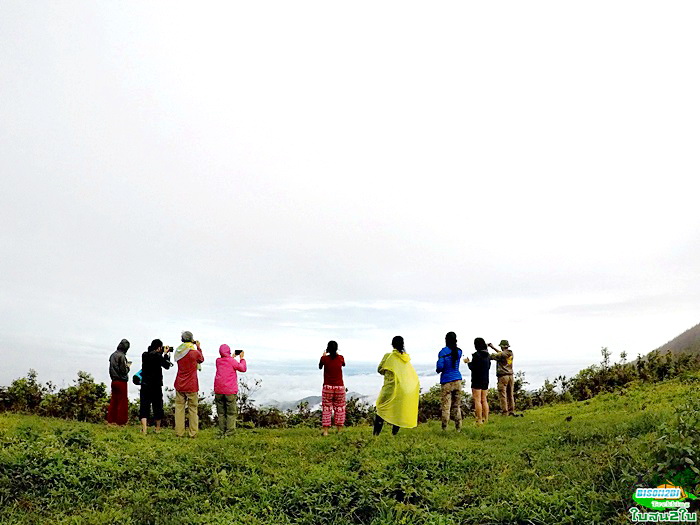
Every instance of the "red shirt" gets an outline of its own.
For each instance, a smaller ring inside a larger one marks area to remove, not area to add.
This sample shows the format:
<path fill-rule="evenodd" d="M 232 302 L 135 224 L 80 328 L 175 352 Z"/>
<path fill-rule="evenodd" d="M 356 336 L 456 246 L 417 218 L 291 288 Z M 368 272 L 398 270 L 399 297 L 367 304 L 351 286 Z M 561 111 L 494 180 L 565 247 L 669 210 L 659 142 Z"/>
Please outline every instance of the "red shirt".
<path fill-rule="evenodd" d="M 340 386 L 344 386 L 343 379 L 342 368 L 345 364 L 344 357 L 338 353 L 334 359 L 329 355 L 325 355 L 321 357 L 320 363 L 323 367 L 324 371 L 324 385 Z"/>
<path fill-rule="evenodd" d="M 174 385 L 176 391 L 192 393 L 191 392 L 199 392 L 197 369 L 197 364 L 204 361 L 202 353 L 198 350 L 192 349 L 183 357 L 177 361 L 178 370 Z"/>

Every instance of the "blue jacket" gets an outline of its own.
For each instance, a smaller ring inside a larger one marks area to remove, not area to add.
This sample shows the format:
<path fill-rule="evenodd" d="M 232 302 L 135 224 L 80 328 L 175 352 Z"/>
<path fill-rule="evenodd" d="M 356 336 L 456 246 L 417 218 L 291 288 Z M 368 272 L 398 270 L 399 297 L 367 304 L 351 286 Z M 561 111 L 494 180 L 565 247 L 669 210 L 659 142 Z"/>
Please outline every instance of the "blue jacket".
<path fill-rule="evenodd" d="M 452 357 L 452 349 L 445 347 L 438 353 L 438 360 L 436 366 L 436 372 L 441 373 L 440 382 L 442 384 L 462 379 L 462 376 L 459 370 L 459 367 L 462 355 L 462 351 L 458 347 L 458 357 L 455 363 Z"/>

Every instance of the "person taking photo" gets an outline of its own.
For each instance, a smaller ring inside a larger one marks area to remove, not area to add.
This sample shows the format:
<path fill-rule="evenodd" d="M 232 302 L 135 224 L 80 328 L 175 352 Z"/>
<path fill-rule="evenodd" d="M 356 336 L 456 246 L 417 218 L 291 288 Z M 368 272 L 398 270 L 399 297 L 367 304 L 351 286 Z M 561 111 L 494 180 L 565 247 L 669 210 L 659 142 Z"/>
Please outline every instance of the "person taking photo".
<path fill-rule="evenodd" d="M 229 345 L 222 344 L 219 350 L 220 356 L 216 361 L 216 374 L 214 384 L 215 402 L 217 413 L 217 418 L 220 436 L 224 437 L 235 430 L 238 411 L 237 402 L 238 387 L 237 372 L 247 372 L 247 365 L 243 350 L 236 350 L 236 357 L 232 357 Z"/>
<path fill-rule="evenodd" d="M 344 357 L 338 353 L 338 345 L 336 341 L 329 341 L 326 350 L 321 357 L 319 363 L 319 369 L 323 369 L 322 406 L 322 435 L 327 436 L 333 419 L 339 433 L 345 424 L 346 406 L 346 400 L 342 369 L 345 365 Z"/>
<path fill-rule="evenodd" d="M 489 410 L 487 397 L 489 381 L 489 372 L 491 363 L 488 351 L 488 347 L 483 338 L 475 338 L 474 343 L 475 351 L 472 355 L 472 359 L 464 358 L 464 359 L 471 371 L 471 385 L 475 411 L 476 425 L 482 425 L 488 422 Z"/>
<path fill-rule="evenodd" d="M 155 425 L 155 433 L 161 432 L 161 422 L 164 416 L 162 387 L 163 383 L 163 369 L 168 370 L 172 365 L 170 358 L 171 347 L 164 347 L 161 339 L 154 339 L 146 351 L 142 355 L 139 417 L 141 422 L 141 430 L 142 434 L 147 434 L 148 419 L 151 415 L 151 408 Z"/>
<path fill-rule="evenodd" d="M 190 331 L 184 331 L 181 335 L 182 344 L 175 351 L 174 358 L 178 368 L 174 386 L 176 391 L 175 404 L 175 432 L 177 437 L 185 437 L 185 412 L 187 412 L 187 418 L 189 426 L 188 436 L 192 438 L 196 437 L 198 430 L 198 395 L 199 391 L 198 372 L 200 365 L 204 360 L 199 341 L 195 341 Z"/>
<path fill-rule="evenodd" d="M 497 362 L 497 386 L 502 415 L 515 416 L 514 386 L 513 365 L 513 353 L 510 349 L 508 340 L 503 339 L 499 344 L 499 348 L 494 347 L 490 342 L 488 346 L 496 352 L 496 354 L 490 354 L 490 358 Z"/>

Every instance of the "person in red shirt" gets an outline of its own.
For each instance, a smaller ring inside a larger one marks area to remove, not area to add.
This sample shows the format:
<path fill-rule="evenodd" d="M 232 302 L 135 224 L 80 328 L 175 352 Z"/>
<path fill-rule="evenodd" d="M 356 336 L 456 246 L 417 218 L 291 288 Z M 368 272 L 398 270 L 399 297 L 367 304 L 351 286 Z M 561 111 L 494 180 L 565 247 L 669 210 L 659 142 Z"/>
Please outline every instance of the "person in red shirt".
<path fill-rule="evenodd" d="M 199 341 L 195 341 L 191 332 L 186 331 L 181 334 L 182 344 L 175 350 L 174 359 L 178 366 L 177 374 L 174 385 L 176 391 L 175 404 L 175 432 L 177 437 L 185 437 L 185 409 L 187 411 L 189 426 L 189 437 L 194 438 L 198 432 L 198 394 L 199 390 L 198 379 L 198 372 L 200 365 L 204 360 Z"/>
<path fill-rule="evenodd" d="M 339 433 L 344 425 L 345 421 L 346 400 L 345 395 L 345 388 L 343 380 L 342 367 L 346 366 L 343 356 L 337 353 L 338 349 L 338 344 L 334 341 L 329 341 L 327 347 L 320 360 L 319 365 L 319 369 L 324 369 L 324 377 L 322 395 L 322 424 L 323 430 L 322 435 L 327 436 L 331 423 L 332 415 Z"/>

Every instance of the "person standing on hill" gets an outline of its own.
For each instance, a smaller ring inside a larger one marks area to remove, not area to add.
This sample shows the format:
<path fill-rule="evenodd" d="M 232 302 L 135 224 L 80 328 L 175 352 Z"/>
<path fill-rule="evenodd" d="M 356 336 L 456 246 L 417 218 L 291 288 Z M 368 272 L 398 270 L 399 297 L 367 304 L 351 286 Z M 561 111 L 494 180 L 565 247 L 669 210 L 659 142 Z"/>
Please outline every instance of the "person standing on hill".
<path fill-rule="evenodd" d="M 413 428 L 417 426 L 418 405 L 420 386 L 417 374 L 410 362 L 410 357 L 405 351 L 403 337 L 395 336 L 392 340 L 392 352 L 385 354 L 378 367 L 378 372 L 384 376 L 384 383 L 376 402 L 377 415 L 375 416 L 373 435 L 379 435 L 385 421 L 392 425 L 392 434 L 396 436 L 400 427 Z"/>
<path fill-rule="evenodd" d="M 162 387 L 163 383 L 162 369 L 169 369 L 172 365 L 170 358 L 171 347 L 164 347 L 161 339 L 154 339 L 147 351 L 142 354 L 142 371 L 140 393 L 140 406 L 139 415 L 141 422 L 141 432 L 146 435 L 148 420 L 152 409 L 155 422 L 155 433 L 160 432 L 161 422 L 164 416 Z"/>
<path fill-rule="evenodd" d="M 331 422 L 332 417 L 339 433 L 345 424 L 346 406 L 346 400 L 342 369 L 345 365 L 344 357 L 338 353 L 338 345 L 336 341 L 329 341 L 326 349 L 319 361 L 319 369 L 323 369 L 322 410 L 322 435 L 327 437 Z"/>
<path fill-rule="evenodd" d="M 471 371 L 471 386 L 474 403 L 476 422 L 478 426 L 488 422 L 489 409 L 487 397 L 489 378 L 489 373 L 491 362 L 489 357 L 488 348 L 483 338 L 476 338 L 474 341 L 475 351 L 472 356 L 472 359 L 466 358 L 464 359 Z"/>
<path fill-rule="evenodd" d="M 238 383 L 237 378 L 237 372 L 247 372 L 247 366 L 243 350 L 236 350 L 236 354 L 239 359 L 232 357 L 230 347 L 226 344 L 221 344 L 219 351 L 221 357 L 216 359 L 216 374 L 214 384 L 215 401 L 217 412 L 218 425 L 221 437 L 225 437 L 229 432 L 233 432 L 236 428 Z"/>
<path fill-rule="evenodd" d="M 107 415 L 107 424 L 124 425 L 128 422 L 128 412 L 129 408 L 128 395 L 128 381 L 131 362 L 127 361 L 126 354 L 130 346 L 129 340 L 122 339 L 115 352 L 112 353 L 109 360 L 109 372 L 111 380 L 111 397 Z"/>
<path fill-rule="evenodd" d="M 513 364 L 513 354 L 509 346 L 509 342 L 504 339 L 499 344 L 500 349 L 496 349 L 490 342 L 488 346 L 497 352 L 496 354 L 490 354 L 490 359 L 497 361 L 497 377 L 499 398 L 501 410 L 504 415 L 515 416 Z"/>
<path fill-rule="evenodd" d="M 193 334 L 187 330 L 181 333 L 182 344 L 175 351 L 174 358 L 178 366 L 177 374 L 174 386 L 176 391 L 175 404 L 175 432 L 178 437 L 185 437 L 185 409 L 187 412 L 189 427 L 189 436 L 194 439 L 198 432 L 198 395 L 199 391 L 198 378 L 198 372 L 200 365 L 204 360 L 199 341 L 194 341 Z"/>
<path fill-rule="evenodd" d="M 462 377 L 459 368 L 462 352 L 457 346 L 457 338 L 455 332 L 448 332 L 445 337 L 445 347 L 439 351 L 436 367 L 436 372 L 440 373 L 441 393 L 441 411 L 442 429 L 446 431 L 450 418 L 451 407 L 455 409 L 455 427 L 457 431 L 461 431 L 462 421 L 461 403 L 462 381 Z"/>

